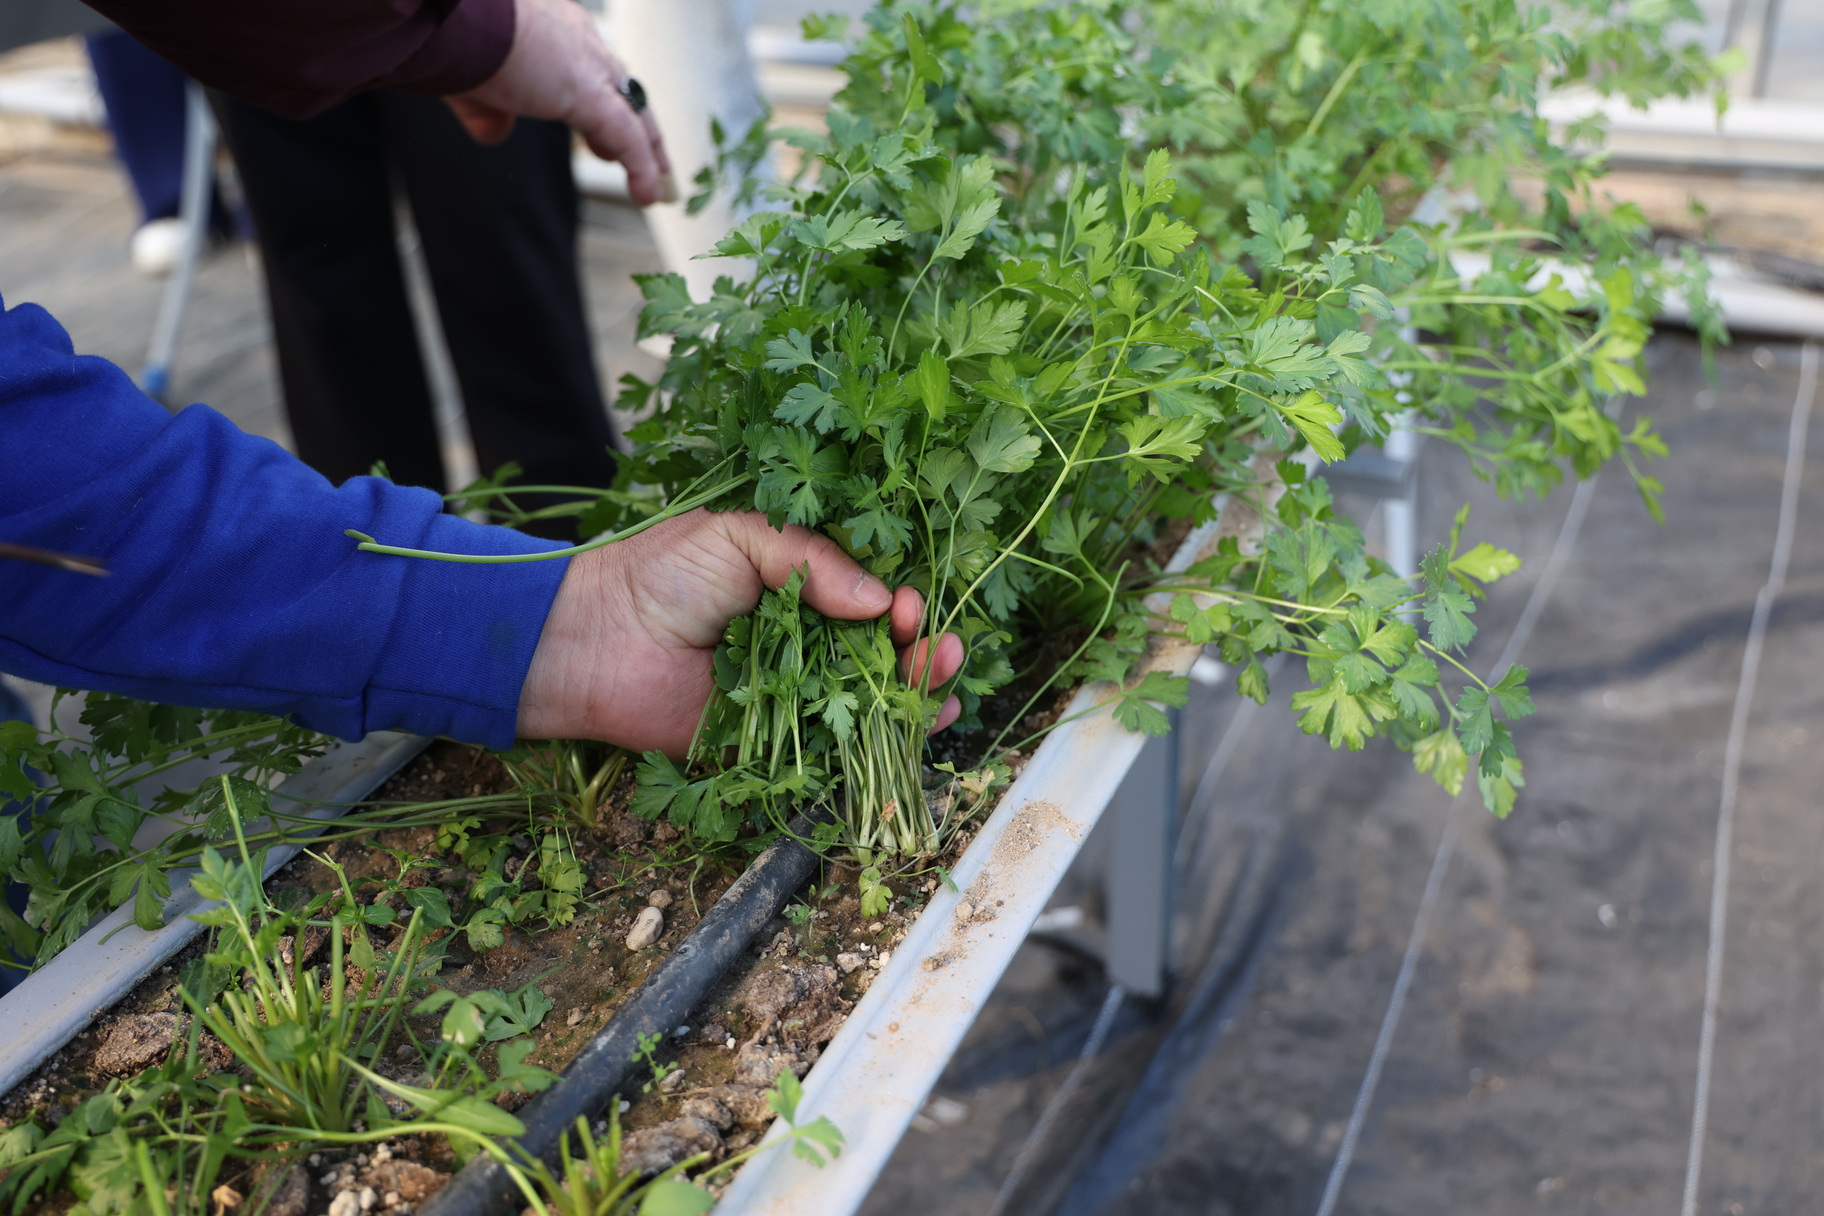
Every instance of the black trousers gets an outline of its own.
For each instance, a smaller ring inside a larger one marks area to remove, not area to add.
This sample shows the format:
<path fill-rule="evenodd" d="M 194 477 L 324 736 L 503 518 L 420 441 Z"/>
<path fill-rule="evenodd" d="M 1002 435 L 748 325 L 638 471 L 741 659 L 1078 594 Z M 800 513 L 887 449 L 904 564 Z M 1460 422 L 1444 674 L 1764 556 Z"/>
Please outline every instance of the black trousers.
<path fill-rule="evenodd" d="M 384 460 L 394 481 L 443 489 L 446 477 L 394 234 L 393 181 L 402 186 L 415 219 L 482 472 L 514 460 L 524 468 L 523 484 L 607 485 L 613 475 L 612 436 L 592 355 L 577 262 L 579 199 L 570 166 L 571 133 L 559 123 L 521 120 L 505 143 L 485 148 L 472 140 L 441 101 L 385 92 L 359 96 L 307 121 L 290 121 L 218 94 L 217 111 L 240 174 L 262 248 L 287 412 L 300 457 L 338 484 Z"/>

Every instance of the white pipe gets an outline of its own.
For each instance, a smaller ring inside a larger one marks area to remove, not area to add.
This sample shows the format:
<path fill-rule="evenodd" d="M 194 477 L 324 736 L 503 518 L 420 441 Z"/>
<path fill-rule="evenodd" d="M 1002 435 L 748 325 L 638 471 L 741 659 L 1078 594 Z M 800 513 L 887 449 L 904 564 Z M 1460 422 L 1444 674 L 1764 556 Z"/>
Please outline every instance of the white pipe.
<path fill-rule="evenodd" d="M 1705 259 L 1712 275 L 1710 290 L 1731 330 L 1779 336 L 1824 337 L 1824 295 L 1803 291 L 1759 279 L 1731 258 L 1711 255 Z M 1575 296 L 1587 296 L 1595 291 L 1587 266 L 1554 259 L 1543 259 L 1527 286 L 1530 291 L 1545 287 L 1553 274 L 1559 276 L 1566 290 Z M 1488 254 L 1458 250 L 1450 253 L 1451 268 L 1464 279 L 1473 280 L 1488 272 L 1492 264 Z M 1686 324 L 1691 314 L 1681 298 L 1664 299 L 1660 320 Z"/>
<path fill-rule="evenodd" d="M 650 207 L 644 213 L 667 268 L 685 277 L 693 299 L 706 300 L 718 275 L 749 273 L 745 263 L 734 259 L 693 260 L 714 246 L 739 219 L 725 194 L 719 195 L 695 216 L 686 213 L 685 201 L 697 190 L 693 180 L 702 167 L 713 167 L 717 153 L 709 130 L 712 119 L 719 122 L 728 141 L 738 141 L 764 112 L 755 67 L 748 48 L 744 16 L 730 0 L 619 0 L 611 6 L 607 31 L 616 50 L 645 89 L 653 115 L 664 138 L 683 199 Z"/>

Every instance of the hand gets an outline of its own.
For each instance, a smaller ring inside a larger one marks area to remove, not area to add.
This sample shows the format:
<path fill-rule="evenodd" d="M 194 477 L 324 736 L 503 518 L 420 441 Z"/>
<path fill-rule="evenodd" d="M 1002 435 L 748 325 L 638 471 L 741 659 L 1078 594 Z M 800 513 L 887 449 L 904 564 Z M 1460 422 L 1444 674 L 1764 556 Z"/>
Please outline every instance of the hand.
<path fill-rule="evenodd" d="M 636 114 L 619 90 L 628 73 L 602 40 L 588 12 L 573 0 L 517 0 L 513 45 L 498 72 L 476 89 L 445 99 L 472 136 L 484 144 L 498 143 L 510 134 L 516 116 L 561 120 L 574 128 L 597 155 L 621 162 L 627 171 L 629 193 L 639 205 L 676 201 L 679 193 L 652 113 Z"/>
<path fill-rule="evenodd" d="M 696 510 L 633 537 L 572 559 L 536 648 L 519 703 L 518 734 L 530 738 L 589 738 L 683 758 L 713 688 L 712 658 L 729 622 L 757 606 L 763 587 L 782 587 L 795 569 L 809 566 L 802 594 L 805 602 L 831 618 L 865 621 L 890 611 L 890 631 L 909 681 L 921 678 L 929 643 L 919 636 L 924 601 L 912 587 L 892 591 L 852 560 L 830 538 L 795 525 L 778 532 L 759 513 Z M 940 637 L 929 675 L 931 688 L 950 680 L 961 667 L 964 646 L 955 634 Z M 961 713 L 958 700 L 950 696 L 941 708 L 934 729 L 942 729 Z"/>

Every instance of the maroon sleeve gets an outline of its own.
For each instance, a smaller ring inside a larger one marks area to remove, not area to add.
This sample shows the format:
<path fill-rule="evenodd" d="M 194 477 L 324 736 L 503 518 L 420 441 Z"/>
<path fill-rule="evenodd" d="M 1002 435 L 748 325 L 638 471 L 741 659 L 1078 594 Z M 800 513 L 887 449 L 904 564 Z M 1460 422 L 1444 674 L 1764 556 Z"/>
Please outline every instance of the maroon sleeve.
<path fill-rule="evenodd" d="M 512 46 L 515 16 L 514 0 L 84 0 L 195 79 L 291 119 L 308 117 L 358 92 L 381 88 L 436 95 L 455 94 L 480 85 L 497 71 Z"/>

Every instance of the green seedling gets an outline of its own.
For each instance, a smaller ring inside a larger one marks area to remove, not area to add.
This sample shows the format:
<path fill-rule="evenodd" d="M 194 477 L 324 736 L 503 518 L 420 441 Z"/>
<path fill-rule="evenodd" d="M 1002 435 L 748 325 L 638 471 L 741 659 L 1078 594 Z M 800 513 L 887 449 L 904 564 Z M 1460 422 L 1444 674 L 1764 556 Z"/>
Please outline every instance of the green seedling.
<path fill-rule="evenodd" d="M 651 1076 L 642 1086 L 641 1093 L 649 1093 L 671 1073 L 680 1067 L 677 1061 L 660 1062 L 657 1058 L 657 1053 L 663 1042 L 663 1035 L 657 1031 L 640 1033 L 636 1038 L 637 1048 L 632 1060 L 637 1064 L 644 1064 Z"/>
<path fill-rule="evenodd" d="M 606 1133 L 598 1139 L 585 1119 L 578 1118 L 574 1138 L 567 1137 L 560 1147 L 560 1164 L 555 1173 L 542 1161 L 520 1154 L 519 1163 L 541 1197 L 536 1210 L 556 1216 L 701 1216 L 715 1207 L 715 1195 L 705 1187 L 732 1173 L 754 1155 L 790 1141 L 795 1153 L 819 1168 L 841 1153 L 844 1137 L 826 1115 L 799 1127 L 796 1120 L 803 1087 L 788 1069 L 767 1096 L 768 1105 L 787 1123 L 787 1133 L 735 1154 L 691 1180 L 687 1172 L 706 1163 L 707 1155 L 695 1156 L 648 1180 L 623 1170 L 618 1103 L 611 1104 Z"/>

